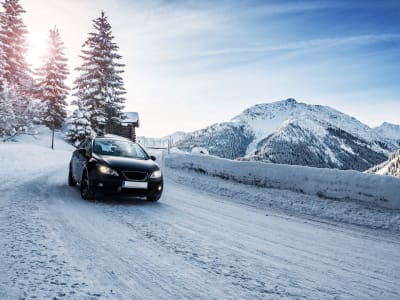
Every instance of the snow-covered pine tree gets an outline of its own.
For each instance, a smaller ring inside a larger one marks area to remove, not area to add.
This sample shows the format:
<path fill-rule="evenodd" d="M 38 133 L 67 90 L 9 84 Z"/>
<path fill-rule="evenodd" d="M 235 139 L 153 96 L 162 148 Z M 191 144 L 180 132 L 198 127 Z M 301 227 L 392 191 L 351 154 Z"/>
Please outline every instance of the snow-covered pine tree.
<path fill-rule="evenodd" d="M 123 73 L 123 64 L 116 62 L 122 58 L 117 52 L 119 48 L 115 42 L 113 42 L 112 28 L 103 10 L 101 16 L 93 21 L 95 31 L 88 34 L 88 37 L 83 46 L 81 57 L 83 61 L 82 65 L 76 69 L 82 74 L 74 81 L 76 93 L 74 94 L 80 102 L 90 113 L 90 120 L 91 126 L 97 134 L 102 134 L 106 125 L 122 117 L 123 104 L 125 100 L 123 96 L 125 92 L 123 80 L 120 74 Z"/>
<path fill-rule="evenodd" d="M 25 95 L 30 93 L 29 89 L 30 89 L 33 81 L 30 75 L 31 73 L 30 68 L 25 59 L 25 57 L 27 50 L 26 36 L 28 32 L 26 26 L 23 21 L 21 15 L 26 12 L 19 3 L 19 0 L 4 0 L 2 3 L 3 10 L 0 14 L 0 44 L 3 54 L 3 65 L 4 71 L 3 76 L 9 86 L 14 87 L 19 94 Z"/>
<path fill-rule="evenodd" d="M 27 131 L 31 124 L 34 118 L 33 113 L 35 109 L 30 97 L 33 84 L 33 80 L 29 66 L 25 59 L 27 50 L 26 41 L 27 29 L 20 15 L 26 11 L 19 5 L 19 0 L 4 0 L 1 4 L 4 10 L 0 12 L 0 49 L 2 64 L 2 74 L 3 88 L 7 88 L 3 95 L 13 95 L 12 104 L 14 119 L 13 123 L 15 126 L 14 131 L 19 132 Z"/>
<path fill-rule="evenodd" d="M 17 128 L 16 119 L 14 113 L 13 105 L 15 104 L 15 100 L 16 96 L 13 92 L 13 90 L 8 88 L 4 78 L 4 53 L 0 44 L 0 138 L 12 136 L 16 133 L 16 126 Z"/>
<path fill-rule="evenodd" d="M 14 136 L 17 132 L 18 126 L 16 118 L 14 114 L 14 107 L 13 107 L 17 100 L 15 92 L 11 89 L 7 88 L 5 83 L 0 83 L 0 138 Z"/>
<path fill-rule="evenodd" d="M 2 42 L 0 38 L 0 92 L 1 92 L 5 84 L 4 73 L 5 72 L 4 67 L 5 56 L 3 50 Z M 0 22 L 0 32 L 1 30 L 1 26 L 2 26 Z"/>
<path fill-rule="evenodd" d="M 68 130 L 66 134 L 66 139 L 72 143 L 77 145 L 83 140 L 87 137 L 96 135 L 90 125 L 90 113 L 83 108 L 85 107 L 79 106 L 80 108 L 76 109 L 73 113 L 73 115 L 69 118 L 67 122 L 68 126 Z"/>
<path fill-rule="evenodd" d="M 43 102 L 42 122 L 51 129 L 56 128 L 60 128 L 63 124 L 67 115 L 66 110 L 67 103 L 66 100 L 69 88 L 66 86 L 65 81 L 69 73 L 66 62 L 67 60 L 63 52 L 64 44 L 61 39 L 58 29 L 55 27 L 49 31 L 49 44 L 48 53 L 45 57 L 43 66 L 36 71 L 39 77 L 37 81 L 36 97 Z"/>

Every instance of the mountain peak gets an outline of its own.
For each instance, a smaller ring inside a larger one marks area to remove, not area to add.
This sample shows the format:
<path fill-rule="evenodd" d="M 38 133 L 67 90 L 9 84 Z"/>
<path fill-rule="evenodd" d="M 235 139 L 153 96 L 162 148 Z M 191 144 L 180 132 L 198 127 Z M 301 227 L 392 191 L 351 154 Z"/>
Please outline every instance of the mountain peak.
<path fill-rule="evenodd" d="M 310 131 L 318 128 L 330 126 L 336 128 L 341 128 L 353 135 L 371 141 L 375 139 L 370 133 L 370 128 L 354 118 L 327 106 L 315 105 L 299 102 L 293 98 L 289 98 L 284 100 L 268 103 L 257 104 L 245 110 L 231 121 L 245 123 L 249 125 L 255 134 L 256 139 L 250 148 L 256 145 L 261 140 L 265 138 L 280 128 L 284 121 L 291 120 L 296 120 L 304 125 L 311 126 Z M 317 130 L 322 136 L 328 133 L 324 130 Z"/>
<path fill-rule="evenodd" d="M 395 128 L 400 127 L 400 125 L 392 123 L 387 122 L 383 122 L 379 127 L 386 127 Z"/>
<path fill-rule="evenodd" d="M 297 99 L 291 98 L 286 98 L 288 99 L 284 100 L 284 102 L 289 103 L 295 103 L 293 104 L 299 103 L 295 100 Z"/>
<path fill-rule="evenodd" d="M 391 139 L 400 140 L 400 125 L 395 124 L 386 122 L 379 126 L 372 129 L 379 136 Z"/>

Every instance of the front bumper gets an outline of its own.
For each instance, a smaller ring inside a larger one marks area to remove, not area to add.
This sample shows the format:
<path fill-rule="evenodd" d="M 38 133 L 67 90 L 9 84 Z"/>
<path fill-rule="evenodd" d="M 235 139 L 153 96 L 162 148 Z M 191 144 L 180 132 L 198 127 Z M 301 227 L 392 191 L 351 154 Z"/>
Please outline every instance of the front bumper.
<path fill-rule="evenodd" d="M 95 172 L 92 183 L 94 188 L 99 191 L 102 191 L 106 193 L 124 194 L 137 196 L 142 197 L 153 197 L 161 195 L 164 187 L 163 184 L 163 177 L 156 179 L 150 179 L 146 181 L 148 184 L 147 189 L 137 188 L 122 188 L 122 181 L 127 181 L 120 176 L 103 175 L 99 172 Z"/>

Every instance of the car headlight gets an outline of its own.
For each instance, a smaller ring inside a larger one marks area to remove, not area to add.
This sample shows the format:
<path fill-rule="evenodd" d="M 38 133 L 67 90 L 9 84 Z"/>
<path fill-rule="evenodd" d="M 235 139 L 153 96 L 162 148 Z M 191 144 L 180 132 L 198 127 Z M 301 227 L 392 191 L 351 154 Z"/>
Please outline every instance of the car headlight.
<path fill-rule="evenodd" d="M 104 165 L 98 165 L 97 167 L 100 172 L 100 173 L 108 175 L 116 176 L 120 176 L 119 175 L 115 170 Z"/>
<path fill-rule="evenodd" d="M 155 170 L 157 171 L 153 171 L 153 172 L 150 177 L 150 178 L 155 179 L 155 178 L 159 178 L 163 175 L 162 174 L 161 170 Z"/>

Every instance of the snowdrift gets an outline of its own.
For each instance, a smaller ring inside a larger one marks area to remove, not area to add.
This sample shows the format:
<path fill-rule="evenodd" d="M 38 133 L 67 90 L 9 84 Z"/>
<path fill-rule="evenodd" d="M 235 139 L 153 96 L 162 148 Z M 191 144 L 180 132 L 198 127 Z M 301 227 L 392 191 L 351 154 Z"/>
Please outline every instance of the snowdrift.
<path fill-rule="evenodd" d="M 242 183 L 252 185 L 282 189 L 286 189 L 311 195 L 315 195 L 331 199 L 344 200 L 356 200 L 391 209 L 400 209 L 400 179 L 392 177 L 361 173 L 356 171 L 345 171 L 333 169 L 324 169 L 300 166 L 295 166 L 254 162 L 236 161 L 224 159 L 213 156 L 194 154 L 171 154 L 165 158 L 165 166 L 178 169 L 187 169 L 222 178 L 233 180 Z"/>

